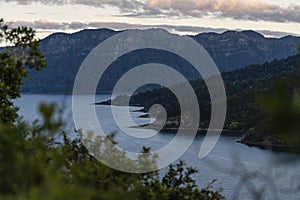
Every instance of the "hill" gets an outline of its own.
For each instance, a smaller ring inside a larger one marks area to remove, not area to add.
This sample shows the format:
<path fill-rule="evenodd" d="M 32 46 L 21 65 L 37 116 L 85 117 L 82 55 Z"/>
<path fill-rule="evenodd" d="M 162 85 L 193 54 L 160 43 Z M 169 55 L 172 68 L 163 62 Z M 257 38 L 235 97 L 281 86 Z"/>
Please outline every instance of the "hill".
<path fill-rule="evenodd" d="M 232 132 L 239 132 L 244 133 L 261 122 L 265 117 L 258 104 L 257 105 L 255 95 L 260 91 L 264 91 L 268 90 L 272 87 L 274 80 L 278 78 L 287 79 L 295 75 L 298 69 L 299 57 L 297 55 L 286 58 L 288 59 L 275 60 L 259 65 L 251 65 L 241 69 L 229 72 L 222 73 L 227 95 L 227 114 L 224 129 L 230 130 Z M 168 116 L 165 130 L 177 128 L 181 117 L 180 107 L 175 96 L 170 91 L 168 88 L 161 88 L 150 91 L 143 92 L 135 95 L 130 98 L 130 104 L 134 106 L 145 106 L 144 110 L 146 113 L 153 104 L 162 104 L 166 109 Z M 208 126 L 210 121 L 210 99 L 208 91 L 203 80 L 190 81 L 198 98 L 200 107 L 201 115 L 200 128 L 205 130 Z M 114 104 L 118 105 L 122 104 L 124 98 L 129 98 L 124 96 L 120 96 L 112 101 L 102 102 L 102 104 Z"/>
<path fill-rule="evenodd" d="M 95 30 L 84 30 L 73 34 L 57 33 L 51 35 L 41 41 L 41 51 L 45 54 L 46 58 L 47 68 L 38 73 L 30 71 L 30 79 L 24 79 L 23 93 L 71 93 L 76 74 L 81 64 L 90 51 L 100 43 L 106 39 L 120 32 L 108 29 L 97 29 Z M 191 37 L 201 44 L 208 52 L 214 60 L 221 71 L 225 72 L 235 70 L 251 64 L 261 64 L 267 61 L 284 58 L 296 54 L 296 44 L 300 42 L 300 37 L 287 36 L 282 38 L 266 38 L 262 35 L 253 31 L 244 31 L 240 32 L 232 31 L 228 31 L 221 34 L 211 33 L 202 33 Z M 197 79 L 192 71 L 189 70 L 188 63 L 174 55 L 170 53 L 151 49 L 153 50 L 147 50 L 132 52 L 121 57 L 112 64 L 106 74 L 102 79 L 104 84 L 96 90 L 99 93 L 109 93 L 120 76 L 133 67 L 138 65 L 155 61 L 171 66 L 178 70 L 190 80 Z"/>

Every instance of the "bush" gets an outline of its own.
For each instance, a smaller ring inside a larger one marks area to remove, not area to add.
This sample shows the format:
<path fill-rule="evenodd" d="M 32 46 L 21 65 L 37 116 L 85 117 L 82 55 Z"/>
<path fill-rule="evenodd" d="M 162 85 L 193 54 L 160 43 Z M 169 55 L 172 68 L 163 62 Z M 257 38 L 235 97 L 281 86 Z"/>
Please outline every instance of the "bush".
<path fill-rule="evenodd" d="M 30 125 L 20 119 L 16 122 L 18 109 L 12 101 L 20 96 L 20 87 L 23 83 L 22 78 L 27 77 L 27 67 L 38 70 L 45 66 L 43 54 L 39 51 L 39 41 L 34 39 L 35 33 L 33 29 L 25 27 L 9 29 L 0 18 L 0 41 L 5 41 L 13 46 L 0 53 L 0 182 L 0 199 L 44 200 L 61 199 L 83 200 L 122 199 L 207 199 L 223 199 L 219 192 L 210 190 L 210 185 L 200 191 L 191 176 L 198 171 L 192 168 L 185 168 L 184 163 L 181 162 L 175 166 L 171 165 L 169 171 L 161 180 L 156 172 L 145 174 L 130 174 L 111 169 L 94 158 L 86 149 L 80 139 L 70 140 L 62 129 L 64 124 L 60 117 L 55 118 L 59 112 L 54 104 L 41 104 L 39 109 L 42 116 L 42 121 L 36 120 Z M 129 166 L 140 164 L 146 165 L 151 168 L 155 168 L 155 158 L 145 157 L 140 157 L 138 161 L 134 161 L 127 158 L 125 153 L 119 150 L 114 146 L 99 148 L 104 140 L 113 140 L 113 135 L 106 138 L 98 138 L 97 143 L 91 143 L 91 148 L 97 149 L 99 154 L 108 154 L 113 151 L 116 157 Z M 149 152 L 149 148 L 144 148 L 143 152 Z"/>
<path fill-rule="evenodd" d="M 71 141 L 63 131 L 61 125 L 63 124 L 60 120 L 53 117 L 56 110 L 54 105 L 46 105 L 44 104 L 39 107 L 43 117 L 41 122 L 36 121 L 31 125 L 21 121 L 17 121 L 16 125 L 10 124 L 0 126 L 0 195 L 1 199 L 114 199 L 122 197 L 124 199 L 224 199 L 219 190 L 215 191 L 211 190 L 211 185 L 200 190 L 195 181 L 191 176 L 198 171 L 194 168 L 186 167 L 183 161 L 175 165 L 170 166 L 168 171 L 164 177 L 160 179 L 157 172 L 142 174 L 129 174 L 112 169 L 99 162 L 92 156 L 88 152 L 81 142 L 79 138 Z M 143 162 L 152 163 L 152 158 L 143 158 L 143 160 L 135 161 L 130 160 L 120 151 L 117 158 L 133 165 Z M 63 137 L 63 142 L 57 142 L 57 137 Z M 144 153 L 150 149 L 144 148 Z M 95 147 L 101 144 L 94 144 Z M 101 149 L 104 153 L 107 150 Z"/>

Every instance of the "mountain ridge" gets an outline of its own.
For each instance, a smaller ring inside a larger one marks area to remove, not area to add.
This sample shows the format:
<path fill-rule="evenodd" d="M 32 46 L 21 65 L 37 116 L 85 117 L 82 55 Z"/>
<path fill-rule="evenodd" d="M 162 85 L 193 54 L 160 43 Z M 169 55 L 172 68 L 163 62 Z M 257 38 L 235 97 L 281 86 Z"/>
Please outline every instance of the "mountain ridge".
<path fill-rule="evenodd" d="M 45 54 L 46 58 L 47 68 L 38 73 L 31 71 L 28 73 L 30 78 L 24 80 L 23 93 L 71 93 L 75 77 L 81 64 L 90 51 L 100 43 L 106 39 L 123 31 L 115 31 L 111 29 L 103 28 L 101 29 L 86 29 L 72 34 L 64 33 L 55 33 L 41 40 L 41 51 Z M 300 37 L 291 36 L 287 36 L 280 38 L 267 38 L 255 31 L 247 30 L 245 31 L 227 31 L 221 34 L 215 33 L 202 33 L 190 37 L 202 45 L 212 57 L 219 69 L 223 72 L 235 70 L 251 64 L 261 64 L 267 61 L 284 58 L 296 54 L 296 44 L 300 42 Z M 111 68 L 106 77 L 102 78 L 105 84 L 103 88 L 98 88 L 97 93 L 110 93 L 116 80 L 131 67 L 136 66 L 144 62 L 152 62 L 158 60 L 165 62 L 164 64 L 180 69 L 186 75 L 189 80 L 195 79 L 193 72 L 188 70 L 188 64 L 178 60 L 175 55 L 171 55 L 154 51 L 146 52 L 135 52 L 139 54 L 130 54 L 123 57 L 123 60 L 111 64 Z"/>

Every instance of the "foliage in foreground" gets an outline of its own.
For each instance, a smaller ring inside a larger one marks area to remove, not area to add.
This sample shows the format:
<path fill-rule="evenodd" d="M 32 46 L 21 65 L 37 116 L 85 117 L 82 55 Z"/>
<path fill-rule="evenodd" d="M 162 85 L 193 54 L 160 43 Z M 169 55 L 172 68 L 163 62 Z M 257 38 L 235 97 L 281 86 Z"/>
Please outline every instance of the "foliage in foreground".
<path fill-rule="evenodd" d="M 35 32 L 32 28 L 22 27 L 14 28 L 10 28 L 6 25 L 4 23 L 3 19 L 0 19 L 0 43 L 4 43 L 8 46 L 13 46 L 5 49 L 0 49 L 0 122 L 5 123 L 10 123 L 14 121 L 17 116 L 18 108 L 13 105 L 13 99 L 20 97 L 20 87 L 23 83 L 23 78 L 29 76 L 26 68 L 30 68 L 34 69 L 39 70 L 45 66 L 44 56 L 41 52 L 39 48 L 39 40 L 35 40 Z"/>
<path fill-rule="evenodd" d="M 27 67 L 39 70 L 45 66 L 43 54 L 39 51 L 39 41 L 34 38 L 35 33 L 33 29 L 25 27 L 11 29 L 0 20 L 0 42 L 5 42 L 14 47 L 1 49 L 0 56 L 0 181 L 0 199 L 8 200 L 13 199 L 47 200 L 58 199 L 86 200 L 115 199 L 186 199 L 203 199 L 207 200 L 224 199 L 219 190 L 213 191 L 210 186 L 200 189 L 191 176 L 198 171 L 193 168 L 186 168 L 184 162 L 179 162 L 176 166 L 171 165 L 166 175 L 161 180 L 156 172 L 145 174 L 129 174 L 112 169 L 97 161 L 84 147 L 80 139 L 70 140 L 66 133 L 62 131 L 63 123 L 57 115 L 57 109 L 55 105 L 41 105 L 40 110 L 42 121 L 35 121 L 30 125 L 20 120 L 16 122 L 18 108 L 13 104 L 13 100 L 19 97 L 23 78 L 27 76 Z M 97 149 L 104 154 L 111 151 L 123 162 L 130 165 L 147 164 L 155 166 L 153 158 L 141 158 L 136 161 L 129 160 L 124 152 L 118 152 L 115 146 L 102 148 L 101 142 L 110 138 L 100 138 L 91 148 Z M 144 147 L 144 151 L 150 151 Z"/>
<path fill-rule="evenodd" d="M 175 165 L 170 166 L 168 172 L 160 179 L 157 172 L 142 174 L 129 174 L 112 169 L 99 162 L 92 156 L 88 152 L 79 139 L 70 140 L 65 133 L 61 131 L 62 122 L 58 119 L 54 118 L 55 109 L 55 105 L 41 105 L 40 110 L 43 116 L 42 121 L 35 121 L 31 126 L 24 122 L 18 122 L 17 125 L 8 124 L 0 126 L 0 199 L 113 199 L 121 198 L 126 199 L 163 199 L 224 199 L 219 190 L 213 191 L 210 186 L 200 189 L 192 177 L 197 172 L 196 168 L 186 167 L 183 161 Z M 118 157 L 135 165 L 146 160 L 131 161 L 127 159 L 125 154 L 119 151 Z M 93 144 L 98 148 L 102 144 Z M 62 142 L 58 142 L 60 137 Z M 150 151 L 145 148 L 144 151 Z"/>

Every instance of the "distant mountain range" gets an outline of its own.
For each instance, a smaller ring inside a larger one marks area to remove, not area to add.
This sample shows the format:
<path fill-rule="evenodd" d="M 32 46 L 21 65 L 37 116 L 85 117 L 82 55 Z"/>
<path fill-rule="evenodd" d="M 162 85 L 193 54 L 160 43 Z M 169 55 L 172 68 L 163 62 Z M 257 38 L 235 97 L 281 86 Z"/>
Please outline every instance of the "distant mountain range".
<path fill-rule="evenodd" d="M 46 57 L 47 68 L 38 73 L 34 71 L 30 71 L 30 78 L 24 80 L 23 92 L 30 93 L 72 93 L 73 83 L 80 65 L 91 50 L 104 40 L 120 32 L 108 29 L 98 29 L 96 30 L 84 30 L 73 34 L 57 33 L 51 35 L 41 41 L 41 49 Z M 202 33 L 195 36 L 190 36 L 202 45 L 212 57 L 219 69 L 223 72 L 235 70 L 251 64 L 261 64 L 267 61 L 284 58 L 296 54 L 297 50 L 296 46 L 300 43 L 300 37 L 288 36 L 281 38 L 266 38 L 262 35 L 253 31 L 228 31 L 221 34 L 213 33 Z M 197 79 L 194 72 L 186 61 L 173 54 L 159 50 L 150 50 L 144 50 L 132 52 L 121 57 L 112 64 L 104 75 L 101 80 L 103 84 L 97 90 L 98 93 L 109 93 L 118 79 L 127 71 L 138 65 L 155 61 L 159 63 L 171 66 L 178 70 L 190 80 Z"/>

